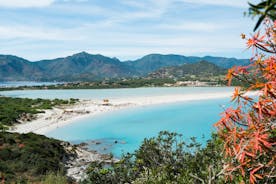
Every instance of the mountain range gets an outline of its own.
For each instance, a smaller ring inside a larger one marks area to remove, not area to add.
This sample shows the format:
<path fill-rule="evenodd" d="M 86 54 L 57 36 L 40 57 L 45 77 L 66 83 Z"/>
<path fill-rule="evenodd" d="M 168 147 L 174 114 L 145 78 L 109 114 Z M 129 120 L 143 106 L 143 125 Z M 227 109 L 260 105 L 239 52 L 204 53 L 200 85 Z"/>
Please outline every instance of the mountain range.
<path fill-rule="evenodd" d="M 227 69 L 222 68 L 212 63 L 205 61 L 199 61 L 201 62 L 193 63 L 189 63 L 178 66 L 176 66 L 164 67 L 156 71 L 149 74 L 148 76 L 151 78 L 167 79 L 170 78 L 177 79 L 189 76 L 200 77 L 206 79 L 207 79 L 214 76 L 225 75 L 227 71 Z"/>
<path fill-rule="evenodd" d="M 8 55 L 0 55 L 0 81 L 75 81 L 87 81 L 100 80 L 106 78 L 138 77 L 145 76 L 164 67 L 177 66 L 199 62 L 203 60 L 212 63 L 221 68 L 226 69 L 230 68 L 235 65 L 247 65 L 250 60 L 244 59 L 206 56 L 204 57 L 190 57 L 178 55 L 169 55 L 153 54 L 147 55 L 139 59 L 132 61 L 121 61 L 116 58 L 112 58 L 101 55 L 93 55 L 85 52 L 81 52 L 67 57 L 48 60 L 44 60 L 33 62 L 27 60 L 16 56 Z"/>

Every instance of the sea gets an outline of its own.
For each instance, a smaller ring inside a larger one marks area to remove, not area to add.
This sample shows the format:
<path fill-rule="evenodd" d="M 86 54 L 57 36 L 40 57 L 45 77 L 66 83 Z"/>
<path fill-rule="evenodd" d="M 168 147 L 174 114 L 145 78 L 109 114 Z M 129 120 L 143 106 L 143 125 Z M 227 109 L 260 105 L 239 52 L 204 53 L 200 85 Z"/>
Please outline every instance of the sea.
<path fill-rule="evenodd" d="M 176 132 L 182 135 L 184 141 L 188 142 L 191 137 L 196 137 L 199 143 L 204 146 L 207 140 L 211 138 L 212 133 L 216 131 L 213 125 L 220 119 L 220 115 L 226 107 L 232 105 L 229 98 L 216 98 L 218 99 L 207 100 L 185 101 L 187 102 L 154 105 L 135 107 L 101 114 L 91 117 L 80 119 L 70 124 L 51 131 L 46 134 L 47 136 L 77 144 L 82 143 L 86 143 L 88 149 L 97 151 L 104 154 L 112 153 L 114 156 L 119 158 L 122 154 L 131 153 L 138 149 L 145 138 L 156 137 L 160 131 Z M 146 88 L 124 89 L 88 89 L 84 90 L 80 89 L 76 90 L 30 90 L 4 91 L 0 92 L 0 95 L 13 97 L 36 98 L 52 99 L 56 98 L 67 99 L 71 98 L 88 99 L 102 99 L 106 98 L 110 99 L 123 98 L 132 98 L 146 96 L 156 96 L 179 94 L 192 94 L 203 95 L 204 93 L 221 92 L 228 92 L 234 89 L 230 87 L 173 87 L 165 88 L 161 87 L 159 88 Z"/>

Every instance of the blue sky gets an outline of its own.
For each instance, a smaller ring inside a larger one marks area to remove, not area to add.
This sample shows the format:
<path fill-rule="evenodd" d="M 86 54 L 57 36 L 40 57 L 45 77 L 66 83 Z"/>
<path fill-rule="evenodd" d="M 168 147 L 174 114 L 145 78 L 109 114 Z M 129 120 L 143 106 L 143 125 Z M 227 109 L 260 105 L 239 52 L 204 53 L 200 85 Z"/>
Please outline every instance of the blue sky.
<path fill-rule="evenodd" d="M 153 53 L 170 54 L 178 54 L 190 56 L 199 56 L 210 55 L 243 58 L 247 58 L 252 52 L 246 51 L 244 41 L 240 37 L 240 33 L 251 33 L 254 25 L 255 21 L 248 17 L 244 17 L 243 13 L 248 10 L 247 1 L 241 0 L 0 0 L 0 53 L 17 55 L 34 61 L 42 59 L 47 59 L 70 55 L 78 52 L 85 51 L 94 54 L 101 54 L 112 57 L 116 57 L 122 60 L 135 59 L 147 54 Z"/>

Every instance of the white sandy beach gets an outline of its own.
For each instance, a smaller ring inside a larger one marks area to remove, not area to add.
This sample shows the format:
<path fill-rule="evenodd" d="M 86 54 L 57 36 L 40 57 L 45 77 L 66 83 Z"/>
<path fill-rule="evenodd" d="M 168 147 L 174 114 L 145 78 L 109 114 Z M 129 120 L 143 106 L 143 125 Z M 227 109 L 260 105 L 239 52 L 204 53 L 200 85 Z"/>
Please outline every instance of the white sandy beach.
<path fill-rule="evenodd" d="M 231 97 L 232 93 L 231 91 L 230 92 L 202 93 L 201 95 L 195 94 L 171 95 L 162 96 L 129 98 L 122 98 L 114 99 L 110 101 L 108 106 L 103 104 L 102 99 L 97 101 L 87 100 L 82 100 L 78 103 L 70 106 L 64 106 L 56 107 L 50 110 L 46 110 L 45 113 L 38 114 L 36 119 L 32 121 L 28 122 L 23 122 L 20 124 L 14 126 L 11 130 L 13 132 L 25 133 L 32 132 L 39 134 L 45 134 L 50 131 L 76 121 L 81 118 L 91 117 L 99 114 L 125 108 L 129 108 L 137 106 L 146 106 L 150 105 L 170 103 L 201 100 L 206 100 Z"/>

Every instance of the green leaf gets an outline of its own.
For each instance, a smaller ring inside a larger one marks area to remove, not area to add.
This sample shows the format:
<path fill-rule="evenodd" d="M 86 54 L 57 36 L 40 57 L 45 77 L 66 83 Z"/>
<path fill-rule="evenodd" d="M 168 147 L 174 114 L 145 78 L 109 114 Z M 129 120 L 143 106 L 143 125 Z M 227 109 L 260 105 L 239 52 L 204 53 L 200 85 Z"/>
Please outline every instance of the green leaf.
<path fill-rule="evenodd" d="M 265 11 L 265 14 L 268 14 L 266 13 L 273 9 L 275 10 L 275 7 L 276 3 L 274 3 L 268 7 Z"/>
<path fill-rule="evenodd" d="M 252 8 L 258 9 L 262 9 L 263 8 L 258 5 L 255 5 L 248 2 L 249 6 Z"/>
<path fill-rule="evenodd" d="M 259 8 L 265 8 L 268 4 L 269 6 L 269 3 L 265 1 L 263 2 L 262 2 L 257 5 L 255 5 Z"/>
<path fill-rule="evenodd" d="M 263 20 L 264 20 L 265 16 L 266 15 L 262 15 L 259 19 L 254 28 L 254 31 L 258 30 L 257 29 L 260 25 Z"/>

